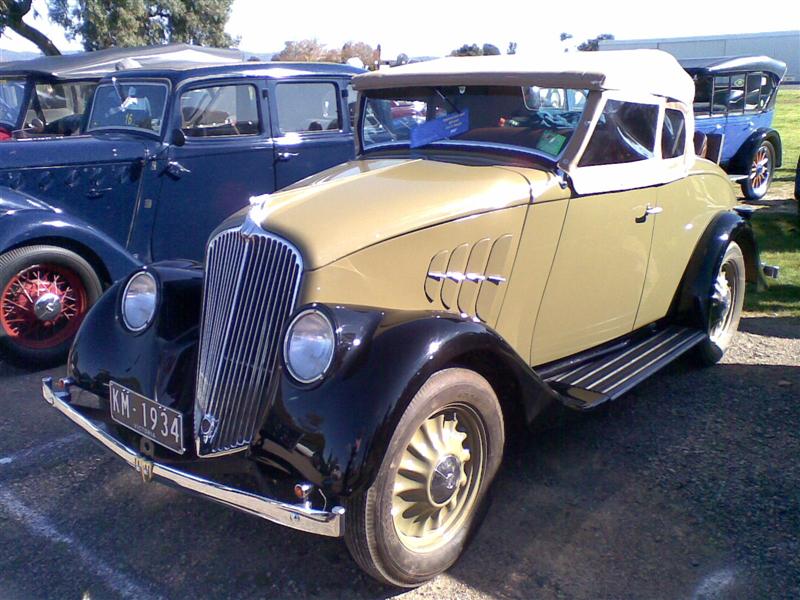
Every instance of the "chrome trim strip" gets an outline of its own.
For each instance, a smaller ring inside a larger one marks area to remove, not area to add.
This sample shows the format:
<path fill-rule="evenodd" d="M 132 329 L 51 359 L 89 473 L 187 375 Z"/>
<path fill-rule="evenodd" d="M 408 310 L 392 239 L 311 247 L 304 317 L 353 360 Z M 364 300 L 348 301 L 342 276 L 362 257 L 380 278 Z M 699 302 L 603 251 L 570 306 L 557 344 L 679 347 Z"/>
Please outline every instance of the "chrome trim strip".
<path fill-rule="evenodd" d="M 104 429 L 104 425 L 90 420 L 69 405 L 70 395 L 68 391 L 58 392 L 54 390 L 52 381 L 50 377 L 42 379 L 42 390 L 45 401 L 51 405 L 107 448 L 140 474 L 145 482 L 153 478 L 161 478 L 177 486 L 210 498 L 226 505 L 290 528 L 331 537 L 341 537 L 344 533 L 344 523 L 345 509 L 337 505 L 327 512 L 290 504 L 235 489 L 197 476 L 151 460 L 121 442 Z"/>

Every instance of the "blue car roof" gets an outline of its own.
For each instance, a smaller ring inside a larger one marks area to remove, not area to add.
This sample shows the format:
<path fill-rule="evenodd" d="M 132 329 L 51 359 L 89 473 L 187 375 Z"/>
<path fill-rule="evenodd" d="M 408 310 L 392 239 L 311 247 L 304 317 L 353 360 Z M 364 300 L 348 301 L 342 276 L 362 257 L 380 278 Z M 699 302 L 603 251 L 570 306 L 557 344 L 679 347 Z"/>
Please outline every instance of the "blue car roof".
<path fill-rule="evenodd" d="M 691 75 L 705 75 L 735 73 L 754 71 L 764 71 L 775 75 L 778 79 L 782 79 L 786 72 L 787 68 L 784 62 L 763 55 L 757 56 L 711 57 L 684 59 L 679 60 L 680 65 Z"/>
<path fill-rule="evenodd" d="M 119 79 L 138 78 L 167 78 L 174 84 L 189 79 L 197 79 L 222 75 L 231 76 L 254 77 L 262 77 L 276 79 L 315 76 L 346 76 L 351 77 L 365 72 L 365 70 L 343 64 L 327 63 L 293 62 L 247 62 L 223 65 L 217 64 L 204 64 L 179 62 L 159 64 L 156 68 L 139 68 L 117 72 L 113 76 Z"/>

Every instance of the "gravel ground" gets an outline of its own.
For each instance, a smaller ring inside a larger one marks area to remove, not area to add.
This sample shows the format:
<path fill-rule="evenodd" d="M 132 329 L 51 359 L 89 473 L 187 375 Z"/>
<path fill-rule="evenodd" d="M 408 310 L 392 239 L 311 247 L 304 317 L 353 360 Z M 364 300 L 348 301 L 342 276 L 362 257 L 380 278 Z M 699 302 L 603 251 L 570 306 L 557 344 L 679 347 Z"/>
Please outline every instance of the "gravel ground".
<path fill-rule="evenodd" d="M 293 532 L 162 486 L 141 484 L 133 472 L 95 446 L 39 399 L 39 374 L 0 366 L 0 575 L 0 598 L 183 598 L 188 596 L 254 598 L 574 598 L 719 599 L 800 597 L 800 414 L 796 402 L 800 388 L 800 319 L 744 318 L 735 346 L 720 366 L 700 370 L 681 360 L 619 400 L 592 413 L 567 415 L 552 427 L 515 439 L 509 449 L 482 525 L 463 557 L 447 574 L 414 591 L 402 593 L 379 586 L 360 573 L 339 541 Z"/>

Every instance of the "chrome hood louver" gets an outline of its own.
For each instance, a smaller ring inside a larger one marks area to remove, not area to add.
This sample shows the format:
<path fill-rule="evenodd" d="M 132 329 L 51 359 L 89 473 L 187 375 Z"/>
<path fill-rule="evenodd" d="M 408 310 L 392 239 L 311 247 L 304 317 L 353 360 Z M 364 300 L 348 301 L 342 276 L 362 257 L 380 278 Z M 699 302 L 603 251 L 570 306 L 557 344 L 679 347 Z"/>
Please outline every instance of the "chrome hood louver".
<path fill-rule="evenodd" d="M 248 217 L 242 226 L 220 232 L 209 242 L 206 255 L 206 265 L 194 415 L 194 432 L 198 456 L 224 454 L 243 449 L 253 440 L 259 419 L 265 409 L 267 391 L 278 360 L 283 329 L 295 306 L 303 268 L 301 257 L 296 248 L 286 240 L 265 231 Z"/>

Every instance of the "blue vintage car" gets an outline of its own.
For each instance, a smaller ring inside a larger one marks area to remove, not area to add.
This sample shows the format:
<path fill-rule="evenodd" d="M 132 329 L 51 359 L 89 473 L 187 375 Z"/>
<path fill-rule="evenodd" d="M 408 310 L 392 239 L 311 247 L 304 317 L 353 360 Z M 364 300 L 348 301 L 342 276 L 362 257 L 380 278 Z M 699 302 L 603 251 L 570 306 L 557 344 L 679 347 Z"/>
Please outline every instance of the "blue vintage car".
<path fill-rule="evenodd" d="M 695 129 L 709 137 L 709 147 L 717 148 L 720 165 L 741 185 L 743 195 L 749 199 L 760 199 L 767 193 L 775 169 L 782 164 L 782 145 L 779 133 L 771 127 L 778 87 L 786 72 L 786 63 L 764 56 L 744 56 L 738 57 L 686 59 L 679 62 L 695 81 L 696 91 L 694 103 Z"/>
<path fill-rule="evenodd" d="M 122 72 L 99 83 L 87 115 L 86 134 L 45 142 L 26 140 L 0 145 L 0 344 L 12 357 L 26 361 L 49 362 L 63 358 L 85 313 L 106 287 L 143 263 L 171 258 L 202 259 L 205 240 L 220 221 L 245 205 L 251 196 L 269 193 L 355 156 L 349 106 L 356 98 L 348 89 L 351 76 L 363 71 L 343 64 L 241 63 L 233 65 L 178 64 L 153 70 L 137 69 Z"/>
<path fill-rule="evenodd" d="M 243 52 L 233 49 L 208 48 L 185 44 L 109 49 L 59 56 L 45 56 L 29 60 L 0 63 L 0 141 L 19 138 L 67 136 L 80 133 L 85 125 L 85 109 L 90 103 L 95 86 L 105 76 L 113 73 L 123 67 L 128 68 L 146 66 L 150 68 L 165 62 L 242 62 Z"/>

